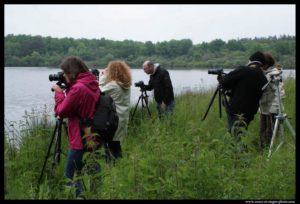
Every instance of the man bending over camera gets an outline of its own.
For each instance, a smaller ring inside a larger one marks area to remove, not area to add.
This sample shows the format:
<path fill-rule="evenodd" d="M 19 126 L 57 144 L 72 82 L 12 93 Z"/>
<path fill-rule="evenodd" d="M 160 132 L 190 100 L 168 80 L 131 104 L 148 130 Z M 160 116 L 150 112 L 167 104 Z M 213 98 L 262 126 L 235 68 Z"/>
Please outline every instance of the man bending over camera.
<path fill-rule="evenodd" d="M 222 77 L 218 79 L 220 84 L 224 90 L 230 90 L 231 92 L 227 110 L 228 128 L 230 133 L 233 125 L 236 120 L 241 120 L 240 115 L 245 123 L 246 128 L 253 119 L 258 110 L 259 105 L 259 101 L 262 95 L 262 90 L 263 86 L 268 82 L 262 70 L 264 66 L 265 62 L 264 54 L 260 52 L 256 52 L 250 56 L 249 63 L 245 66 L 240 66 L 234 70 Z"/>
<path fill-rule="evenodd" d="M 143 69 L 145 73 L 150 75 L 149 85 L 145 85 L 145 90 L 153 90 L 154 88 L 154 97 L 157 104 L 157 110 L 160 118 L 163 112 L 166 115 L 170 115 L 173 111 L 175 103 L 174 102 L 174 96 L 172 83 L 169 74 L 167 70 L 163 68 L 158 64 L 153 64 L 153 62 L 146 60 L 143 64 Z"/>

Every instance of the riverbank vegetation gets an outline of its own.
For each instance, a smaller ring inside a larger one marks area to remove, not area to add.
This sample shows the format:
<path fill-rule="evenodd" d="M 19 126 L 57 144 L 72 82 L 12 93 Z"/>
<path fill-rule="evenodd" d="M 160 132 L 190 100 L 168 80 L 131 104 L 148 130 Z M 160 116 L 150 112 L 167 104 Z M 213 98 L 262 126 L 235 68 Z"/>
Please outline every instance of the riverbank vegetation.
<path fill-rule="evenodd" d="M 180 69 L 191 68 L 214 68 L 218 67 L 227 68 L 233 68 L 246 63 L 250 55 L 256 51 L 271 52 L 278 63 L 283 65 L 287 69 L 295 69 L 295 36 L 288 36 L 284 35 L 279 37 L 273 36 L 257 38 L 249 38 L 233 39 L 226 42 L 220 39 L 215 39 L 210 42 L 206 42 L 195 44 L 189 39 L 163 41 L 155 43 L 149 41 L 145 42 L 141 42 L 129 40 L 115 41 L 103 38 L 99 39 L 90 39 L 58 38 L 37 36 L 25 35 L 10 35 L 5 36 L 4 40 L 5 46 L 4 62 L 6 67 L 13 66 L 39 66 L 58 67 L 62 59 L 67 56 L 74 55 L 81 57 L 87 63 L 89 67 L 103 68 L 107 65 L 109 61 L 117 59 L 125 60 L 130 67 L 140 67 L 145 59 L 150 59 L 161 64 L 169 69 L 182 68 Z"/>
<path fill-rule="evenodd" d="M 113 163 L 106 163 L 104 159 L 96 159 L 101 165 L 101 172 L 95 175 L 90 175 L 86 169 L 74 178 L 84 181 L 86 189 L 83 195 L 88 199 L 205 199 L 272 200 L 295 200 L 296 193 L 295 142 L 286 128 L 284 132 L 286 144 L 273 153 L 271 159 L 267 159 L 268 148 L 262 151 L 259 147 L 259 113 L 250 125 L 247 133 L 240 143 L 236 143 L 226 129 L 226 116 L 223 109 L 222 118 L 219 118 L 218 100 L 216 99 L 205 120 L 201 121 L 214 90 L 204 92 L 188 92 L 176 97 L 176 106 L 172 118 L 159 120 L 156 115 L 154 104 L 150 103 L 151 118 L 145 110 L 138 109 L 129 125 L 128 136 L 123 145 L 123 158 Z M 37 185 L 54 127 L 49 121 L 47 114 L 43 114 L 34 121 L 34 117 L 27 117 L 27 131 L 22 131 L 22 138 L 17 149 L 5 135 L 5 199 L 76 199 L 74 195 L 74 187 L 65 186 L 66 181 L 63 176 L 67 150 L 67 140 L 64 130 L 62 136 L 62 151 L 60 163 L 51 168 L 52 155 L 49 157 L 41 184 Z M 285 112 L 289 115 L 291 124 L 295 128 L 296 124 L 295 97 L 295 79 L 289 77 L 284 81 L 286 94 L 284 101 Z M 84 158 L 87 163 L 93 161 L 93 154 L 87 153 Z M 247 147 L 247 151 L 240 151 L 241 145 Z M 91 188 L 93 181 L 97 190 Z"/>

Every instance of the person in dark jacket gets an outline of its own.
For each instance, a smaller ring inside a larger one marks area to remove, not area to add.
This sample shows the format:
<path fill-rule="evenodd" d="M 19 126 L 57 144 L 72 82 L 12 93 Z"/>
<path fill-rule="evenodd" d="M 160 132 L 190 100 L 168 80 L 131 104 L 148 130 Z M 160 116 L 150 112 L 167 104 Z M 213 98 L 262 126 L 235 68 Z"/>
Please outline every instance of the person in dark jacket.
<path fill-rule="evenodd" d="M 157 110 L 160 118 L 162 114 L 169 115 L 172 113 L 175 105 L 173 89 L 172 83 L 170 78 L 169 73 L 166 69 L 162 68 L 159 64 L 155 64 L 148 60 L 143 63 L 143 69 L 145 73 L 150 75 L 150 79 L 148 85 L 145 85 L 145 90 L 153 90 L 154 88 L 154 97 L 157 104 Z"/>
<path fill-rule="evenodd" d="M 230 133 L 232 128 L 235 121 L 240 120 L 242 116 L 242 118 L 245 123 L 245 127 L 247 128 L 250 122 L 254 119 L 254 115 L 257 113 L 259 105 L 259 101 L 262 95 L 262 90 L 263 86 L 268 82 L 263 72 L 262 68 L 264 67 L 265 61 L 264 54 L 260 52 L 256 52 L 250 56 L 249 63 L 245 66 L 240 66 L 234 70 L 230 72 L 224 76 L 218 79 L 220 84 L 225 91 L 231 91 L 227 109 L 228 129 Z"/>
<path fill-rule="evenodd" d="M 59 85 L 55 85 L 51 88 L 55 91 L 55 114 L 60 118 L 68 118 L 68 140 L 69 148 L 66 165 L 65 176 L 71 180 L 72 180 L 75 172 L 79 173 L 83 166 L 82 158 L 84 153 L 80 126 L 80 117 L 92 119 L 95 108 L 100 92 L 98 86 L 98 82 L 95 76 L 91 73 L 86 65 L 80 58 L 71 56 L 65 59 L 60 66 L 63 71 L 63 75 L 67 86 L 65 91 L 65 93 Z M 73 183 L 76 189 L 76 196 L 78 196 L 83 190 L 81 183 L 77 181 Z"/>

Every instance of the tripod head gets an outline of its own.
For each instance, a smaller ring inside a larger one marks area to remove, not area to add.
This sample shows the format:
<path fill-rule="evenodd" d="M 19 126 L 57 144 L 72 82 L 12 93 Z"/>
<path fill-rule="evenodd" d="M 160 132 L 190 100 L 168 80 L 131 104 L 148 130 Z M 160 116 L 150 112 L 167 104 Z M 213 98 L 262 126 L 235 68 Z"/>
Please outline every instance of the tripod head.
<path fill-rule="evenodd" d="M 210 101 L 207 109 L 202 119 L 202 121 L 204 121 L 210 109 L 215 98 L 218 93 L 219 97 L 219 115 L 221 119 L 221 104 L 224 105 L 225 109 L 227 109 L 228 105 L 228 101 L 226 96 L 230 96 L 231 92 L 232 91 L 225 91 L 222 86 L 221 83 L 219 83 Z M 212 69 L 208 70 L 208 74 L 212 74 L 217 75 L 217 80 L 220 81 L 226 74 L 224 73 L 222 68 L 218 68 L 216 69 Z"/>
<path fill-rule="evenodd" d="M 148 112 L 148 115 L 151 116 L 151 115 L 148 105 L 148 98 L 149 96 L 147 95 L 146 88 L 143 82 L 144 81 L 142 81 L 135 83 L 136 88 L 137 87 L 141 87 L 140 88 L 141 95 L 140 95 L 135 107 L 135 108 L 131 117 L 131 121 L 132 120 L 135 113 L 138 105 L 139 103 L 140 101 L 142 106 L 142 111 L 143 113 L 143 108 L 146 107 Z"/>

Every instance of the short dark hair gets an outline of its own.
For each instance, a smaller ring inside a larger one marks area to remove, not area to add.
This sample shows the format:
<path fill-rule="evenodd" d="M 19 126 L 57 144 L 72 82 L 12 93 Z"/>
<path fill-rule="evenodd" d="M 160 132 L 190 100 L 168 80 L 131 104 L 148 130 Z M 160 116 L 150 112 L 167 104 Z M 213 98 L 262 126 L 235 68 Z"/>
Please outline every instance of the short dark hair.
<path fill-rule="evenodd" d="M 64 73 L 69 74 L 72 76 L 70 77 L 72 81 L 75 80 L 78 74 L 81 73 L 89 71 L 89 70 L 86 64 L 78 57 L 74 56 L 70 56 L 70 57 L 65 58 L 63 62 L 60 64 L 60 68 L 64 71 Z"/>
<path fill-rule="evenodd" d="M 269 67 L 274 65 L 275 63 L 275 61 L 271 53 L 264 53 L 265 59 L 265 64 Z"/>
<path fill-rule="evenodd" d="M 249 57 L 249 60 L 254 63 L 259 63 L 263 65 L 265 64 L 265 57 L 263 53 L 259 51 L 258 51 L 254 53 Z"/>

